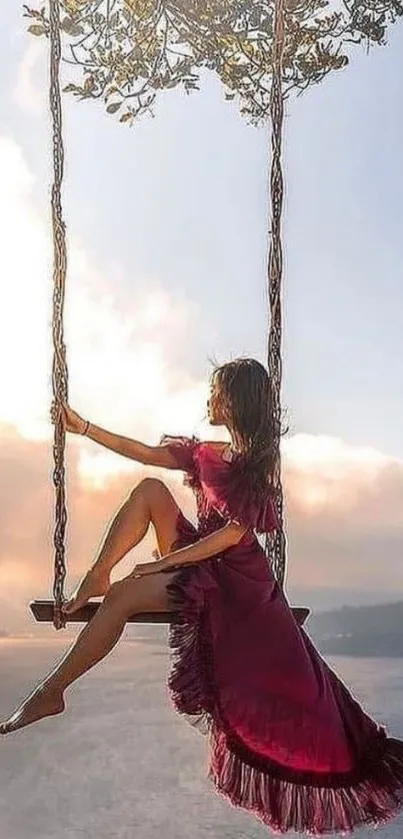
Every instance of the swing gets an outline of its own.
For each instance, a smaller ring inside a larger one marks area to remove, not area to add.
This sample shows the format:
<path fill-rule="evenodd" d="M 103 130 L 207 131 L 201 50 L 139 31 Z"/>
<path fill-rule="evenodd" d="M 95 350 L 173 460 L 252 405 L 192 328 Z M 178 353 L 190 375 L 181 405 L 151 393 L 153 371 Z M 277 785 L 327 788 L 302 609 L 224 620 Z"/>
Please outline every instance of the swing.
<path fill-rule="evenodd" d="M 266 549 L 270 554 L 270 561 L 273 573 L 280 585 L 284 586 L 286 563 L 286 548 L 283 527 L 283 496 L 281 480 L 280 445 L 282 362 L 281 355 L 282 320 L 281 297 L 282 263 L 281 222 L 283 199 L 283 188 L 281 154 L 283 114 L 282 77 L 282 58 L 284 27 L 282 0 L 277 0 L 275 12 L 273 75 L 270 105 L 270 114 L 272 130 L 271 201 L 272 222 L 269 253 L 268 282 L 270 313 L 270 327 L 268 341 L 268 363 L 273 391 L 272 408 L 275 421 L 277 454 L 274 481 L 276 489 L 276 505 L 281 528 L 274 536 L 266 535 Z M 50 106 L 53 136 L 53 179 L 51 203 L 54 260 L 53 267 L 53 306 L 52 321 L 53 347 L 52 382 L 55 405 L 68 401 L 68 372 L 66 360 L 66 349 L 63 338 L 63 316 L 67 263 L 66 233 L 62 210 L 61 193 L 63 179 L 64 157 L 60 79 L 61 42 L 60 33 L 60 0 L 49 0 L 50 40 Z M 65 549 L 64 541 L 67 518 L 65 498 L 65 470 L 64 463 L 65 433 L 60 420 L 55 422 L 53 449 L 54 460 L 53 481 L 55 489 L 55 524 L 53 540 L 55 550 L 54 569 L 53 600 L 32 600 L 29 605 L 36 620 L 40 622 L 53 622 L 55 629 L 65 628 L 66 622 L 88 622 L 99 608 L 100 603 L 92 600 L 70 615 L 64 615 L 61 610 L 64 599 L 64 582 L 66 574 Z M 175 612 L 149 612 L 132 615 L 127 622 L 161 624 L 176 623 Z M 302 626 L 311 612 L 306 608 L 292 608 L 296 623 Z"/>

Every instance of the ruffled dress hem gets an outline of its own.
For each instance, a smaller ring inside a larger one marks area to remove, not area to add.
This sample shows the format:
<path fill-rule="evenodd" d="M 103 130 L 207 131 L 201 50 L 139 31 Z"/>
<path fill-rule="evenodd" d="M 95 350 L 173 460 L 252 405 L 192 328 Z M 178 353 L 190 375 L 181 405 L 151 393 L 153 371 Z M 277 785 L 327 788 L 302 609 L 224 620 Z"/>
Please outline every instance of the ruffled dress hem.
<path fill-rule="evenodd" d="M 292 831 L 314 836 L 336 833 L 346 836 L 359 827 L 382 825 L 398 815 L 403 805 L 403 743 L 384 734 L 375 738 L 351 773 L 315 773 L 291 769 L 251 752 L 228 727 L 223 718 L 214 686 L 212 655 L 208 623 L 203 612 L 202 595 L 194 568 L 187 567 L 179 571 L 167 588 L 176 612 L 176 621 L 169 628 L 170 672 L 168 678 L 168 690 L 176 711 L 208 738 L 210 759 L 208 774 L 217 792 L 233 806 L 251 813 L 278 835 Z"/>

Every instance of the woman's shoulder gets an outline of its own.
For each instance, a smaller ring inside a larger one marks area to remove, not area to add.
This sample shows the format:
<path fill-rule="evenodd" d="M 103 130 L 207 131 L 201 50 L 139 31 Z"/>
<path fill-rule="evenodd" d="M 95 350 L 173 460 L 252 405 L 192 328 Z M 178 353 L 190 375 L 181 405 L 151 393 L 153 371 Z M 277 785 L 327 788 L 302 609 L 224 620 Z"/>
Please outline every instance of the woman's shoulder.
<path fill-rule="evenodd" d="M 175 459 L 178 467 L 188 472 L 202 470 L 205 475 L 212 474 L 227 468 L 231 460 L 229 444 L 223 441 L 200 440 L 196 435 L 191 436 L 163 434 L 160 438 L 159 444 L 169 448 Z"/>

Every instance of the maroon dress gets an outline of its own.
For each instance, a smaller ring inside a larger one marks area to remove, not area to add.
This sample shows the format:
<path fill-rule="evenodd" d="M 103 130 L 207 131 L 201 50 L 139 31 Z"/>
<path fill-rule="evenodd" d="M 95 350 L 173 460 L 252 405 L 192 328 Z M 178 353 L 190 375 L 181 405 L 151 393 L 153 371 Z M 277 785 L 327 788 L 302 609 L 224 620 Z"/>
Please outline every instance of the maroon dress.
<path fill-rule="evenodd" d="M 351 832 L 357 826 L 381 824 L 393 818 L 403 806 L 403 742 L 388 737 L 385 729 L 368 716 L 333 670 L 327 665 L 303 629 L 296 622 L 286 598 L 271 572 L 266 557 L 255 534 L 275 530 L 276 518 L 271 500 L 259 507 L 252 504 L 245 482 L 238 482 L 234 465 L 225 461 L 217 449 L 194 438 L 164 437 L 163 442 L 168 446 L 197 496 L 198 526 L 197 530 L 180 512 L 177 523 L 179 537 L 176 548 L 188 545 L 234 521 L 250 527 L 239 543 L 216 556 L 179 570 L 168 588 L 178 613 L 178 622 L 171 625 L 169 635 L 172 665 L 167 683 L 175 708 L 209 737 L 209 774 L 218 792 L 234 805 L 250 812 L 276 832 L 298 831 L 316 835 Z"/>

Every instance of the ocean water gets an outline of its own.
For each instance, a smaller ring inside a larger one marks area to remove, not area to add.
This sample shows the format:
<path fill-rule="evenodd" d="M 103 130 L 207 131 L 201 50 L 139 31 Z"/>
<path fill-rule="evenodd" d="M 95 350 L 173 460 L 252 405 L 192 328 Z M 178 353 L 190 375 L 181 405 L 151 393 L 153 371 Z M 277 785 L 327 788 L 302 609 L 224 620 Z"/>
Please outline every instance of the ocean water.
<path fill-rule="evenodd" d="M 109 656 L 67 690 L 67 712 L 0 739 L 0 839 L 111 839 L 227 839 L 262 839 L 271 833 L 251 816 L 235 810 L 217 796 L 206 776 L 206 748 L 204 738 L 177 716 L 171 707 L 165 686 L 168 658 L 161 630 L 142 639 L 140 627 L 116 647 Z M 385 724 L 394 736 L 403 737 L 403 659 L 360 659 L 328 657 L 330 663 L 372 715 Z M 0 719 L 5 717 L 38 681 L 61 657 L 70 644 L 66 637 L 50 628 L 46 639 L 0 639 Z M 387 839 L 400 839 L 403 835 L 403 816 L 385 827 L 355 832 L 362 839 L 377 835 Z"/>

